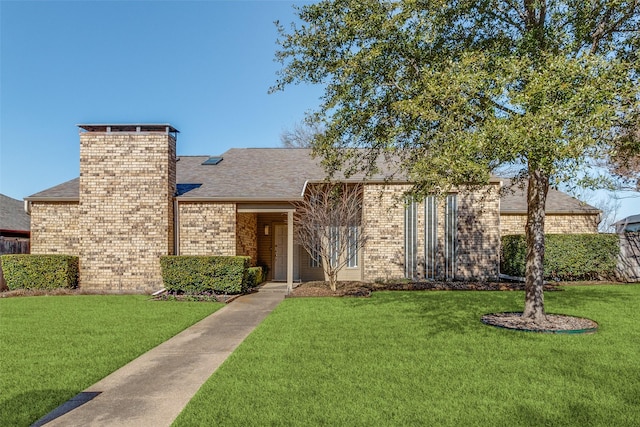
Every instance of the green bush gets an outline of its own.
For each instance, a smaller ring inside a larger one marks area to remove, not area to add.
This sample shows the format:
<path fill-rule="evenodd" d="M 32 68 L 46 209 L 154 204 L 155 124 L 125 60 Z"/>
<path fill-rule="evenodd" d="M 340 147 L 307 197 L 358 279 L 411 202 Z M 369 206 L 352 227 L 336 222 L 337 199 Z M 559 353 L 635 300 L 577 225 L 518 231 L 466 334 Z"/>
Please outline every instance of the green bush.
<path fill-rule="evenodd" d="M 262 267 L 250 267 L 247 271 L 247 275 L 248 287 L 254 287 L 258 285 L 264 281 L 263 270 L 262 272 Z"/>
<path fill-rule="evenodd" d="M 545 279 L 566 281 L 607 279 L 615 277 L 619 247 L 618 236 L 613 234 L 550 234 L 545 236 L 545 246 L 544 273 Z M 524 235 L 508 235 L 502 237 L 501 256 L 501 271 L 506 274 L 516 276 L 525 276 L 526 240 Z"/>
<path fill-rule="evenodd" d="M 41 290 L 49 290 L 59 288 L 75 288 L 78 284 L 78 257 L 67 255 L 40 255 L 20 254 L 0 255 L 3 272 L 7 285 L 10 290 L 20 289 Z"/>
<path fill-rule="evenodd" d="M 247 273 L 251 257 L 237 256 L 164 256 L 160 259 L 164 284 L 166 291 L 173 292 L 194 294 L 211 292 L 235 294 L 244 292 L 248 288 Z"/>

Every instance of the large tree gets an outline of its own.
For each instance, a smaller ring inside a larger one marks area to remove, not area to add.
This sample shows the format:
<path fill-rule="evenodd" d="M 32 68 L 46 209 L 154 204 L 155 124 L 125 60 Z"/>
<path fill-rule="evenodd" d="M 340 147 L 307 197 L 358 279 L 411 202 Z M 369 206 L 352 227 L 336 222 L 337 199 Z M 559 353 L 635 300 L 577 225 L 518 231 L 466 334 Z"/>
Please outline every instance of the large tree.
<path fill-rule="evenodd" d="M 591 186 L 614 186 L 619 171 L 629 177 L 628 165 L 633 166 L 640 151 L 634 128 L 639 118 L 638 55 L 640 48 L 640 0 L 394 0 L 327 0 L 297 8 L 299 22 L 286 27 L 280 25 L 279 50 L 275 56 L 283 64 L 274 91 L 300 82 L 325 85 L 325 92 L 311 120 L 324 120 L 324 132 L 313 139 L 314 152 L 322 158 L 329 175 L 340 169 L 348 175 L 357 171 L 374 172 L 381 156 L 414 181 L 413 194 L 419 196 L 464 183 L 487 183 L 492 169 L 505 164 L 517 164 L 528 186 L 526 293 L 523 317 L 536 321 L 544 319 L 543 276 L 545 203 L 549 186 L 575 179 Z"/>

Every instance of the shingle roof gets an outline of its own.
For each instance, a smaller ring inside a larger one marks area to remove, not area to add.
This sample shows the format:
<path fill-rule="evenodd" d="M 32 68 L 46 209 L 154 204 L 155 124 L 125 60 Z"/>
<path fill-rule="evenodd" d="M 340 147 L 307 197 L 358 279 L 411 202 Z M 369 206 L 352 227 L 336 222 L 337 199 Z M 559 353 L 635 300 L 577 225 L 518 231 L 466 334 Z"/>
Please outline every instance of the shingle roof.
<path fill-rule="evenodd" d="M 321 181 L 327 176 L 317 160 L 312 158 L 310 149 L 296 148 L 244 148 L 229 150 L 220 156 L 224 159 L 216 165 L 202 165 L 211 156 L 180 156 L 177 162 L 177 181 L 179 185 L 178 199 L 183 200 L 283 201 L 289 201 L 299 199 L 307 181 Z M 581 202 L 565 193 L 550 189 L 547 202 L 547 213 L 599 213 L 597 209 Z M 79 178 L 72 180 L 30 196 L 27 200 L 79 200 Z M 505 191 L 501 197 L 501 213 L 526 213 L 526 191 L 514 187 L 512 191 Z M 510 180 L 504 179 L 505 187 L 511 186 Z M 381 180 L 385 177 L 381 175 L 370 179 Z M 361 179 L 355 175 L 354 180 Z M 187 184 L 202 184 L 197 186 Z"/>
<path fill-rule="evenodd" d="M 24 210 L 24 205 L 22 201 L 0 194 L 0 230 L 21 231 L 26 231 L 30 230 L 30 218 Z"/>
<path fill-rule="evenodd" d="M 546 213 L 551 214 L 569 214 L 573 213 L 584 214 L 598 214 L 600 210 L 577 199 L 563 192 L 550 188 L 547 195 L 546 208 Z M 509 179 L 503 179 L 503 187 L 501 191 L 501 213 L 522 214 L 527 212 L 527 204 L 526 187 L 522 188 L 514 183 Z"/>

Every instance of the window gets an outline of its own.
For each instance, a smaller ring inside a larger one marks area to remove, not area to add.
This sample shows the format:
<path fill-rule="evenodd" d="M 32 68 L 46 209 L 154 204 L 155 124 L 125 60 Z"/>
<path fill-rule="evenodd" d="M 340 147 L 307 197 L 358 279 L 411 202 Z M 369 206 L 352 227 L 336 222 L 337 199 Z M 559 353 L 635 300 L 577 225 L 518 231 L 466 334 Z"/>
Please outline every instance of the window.
<path fill-rule="evenodd" d="M 354 268 L 358 267 L 358 235 L 359 231 L 357 226 L 349 226 L 348 229 L 347 255 L 347 268 Z"/>
<path fill-rule="evenodd" d="M 405 208 L 405 263 L 404 262 L 405 270 L 405 278 L 411 279 L 415 279 L 417 275 L 417 216 L 416 201 L 409 201 Z"/>
<path fill-rule="evenodd" d="M 424 251 L 425 255 L 425 269 L 424 276 L 428 279 L 435 279 L 437 275 L 437 209 L 437 200 L 435 196 L 429 196 L 424 199 L 425 209 L 425 230 L 424 241 L 425 247 Z"/>
<path fill-rule="evenodd" d="M 316 231 L 315 234 L 312 247 L 313 247 L 312 253 L 310 253 L 309 267 L 314 268 L 321 267 L 321 259 L 320 255 L 321 251 L 320 240 L 320 235 L 318 231 Z"/>
<path fill-rule="evenodd" d="M 329 247 L 330 263 L 332 267 L 337 267 L 339 259 L 340 250 L 339 227 L 335 226 L 331 226 L 329 232 Z"/>
<path fill-rule="evenodd" d="M 457 208 L 457 194 L 451 194 L 446 197 L 445 212 L 445 279 L 452 279 L 455 277 L 457 252 Z"/>

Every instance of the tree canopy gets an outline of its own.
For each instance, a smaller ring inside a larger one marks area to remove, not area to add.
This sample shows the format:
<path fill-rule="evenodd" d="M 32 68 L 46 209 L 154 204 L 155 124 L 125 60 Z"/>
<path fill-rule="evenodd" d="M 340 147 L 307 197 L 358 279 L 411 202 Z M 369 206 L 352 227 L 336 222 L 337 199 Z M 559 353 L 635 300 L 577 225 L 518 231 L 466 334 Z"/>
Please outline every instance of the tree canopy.
<path fill-rule="evenodd" d="M 637 160 L 640 150 L 636 129 L 640 118 L 639 64 L 640 40 L 640 0 L 453 0 L 326 0 L 296 8 L 301 21 L 286 27 L 279 24 L 280 48 L 276 55 L 282 66 L 274 91 L 299 82 L 323 84 L 326 89 L 312 120 L 322 122 L 324 131 L 316 136 L 312 145 L 315 153 L 320 156 L 329 174 L 341 169 L 346 175 L 359 171 L 374 172 L 381 155 L 415 182 L 413 193 L 419 195 L 446 190 L 456 185 L 487 182 L 492 171 L 503 164 L 519 165 L 519 175 L 528 180 L 528 226 L 529 246 L 527 280 L 528 298 L 538 302 L 534 317 L 542 315 L 542 277 L 544 206 L 549 185 L 575 180 L 591 187 L 620 185 L 625 180 L 637 183 Z M 538 288 L 539 295 L 528 294 Z"/>

